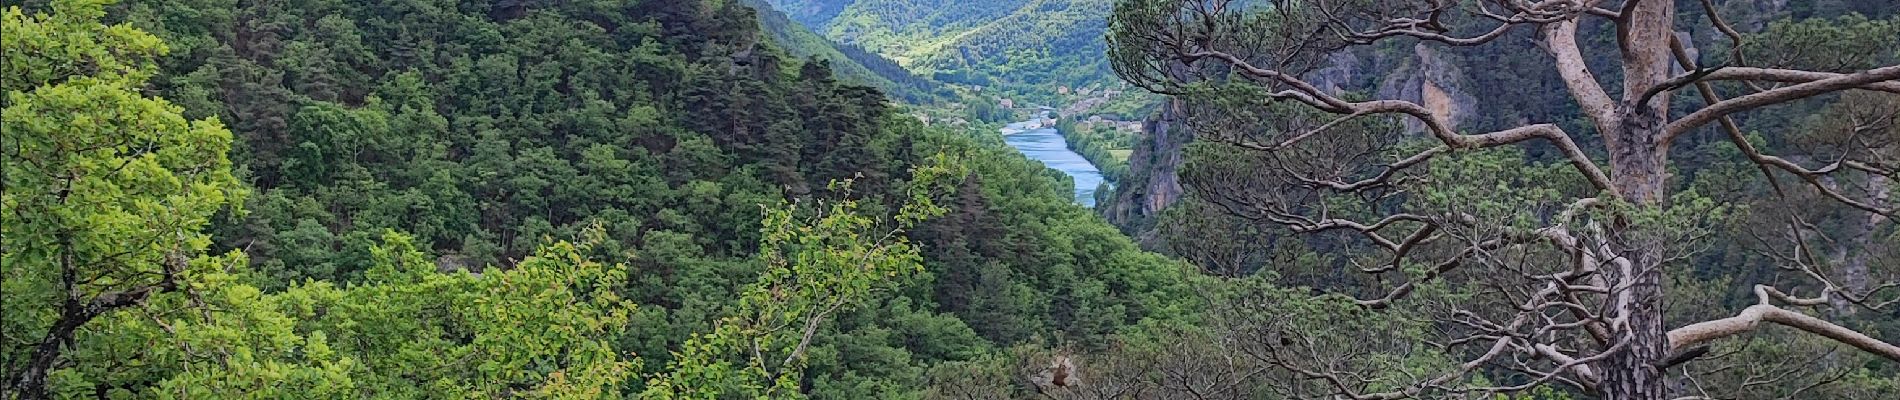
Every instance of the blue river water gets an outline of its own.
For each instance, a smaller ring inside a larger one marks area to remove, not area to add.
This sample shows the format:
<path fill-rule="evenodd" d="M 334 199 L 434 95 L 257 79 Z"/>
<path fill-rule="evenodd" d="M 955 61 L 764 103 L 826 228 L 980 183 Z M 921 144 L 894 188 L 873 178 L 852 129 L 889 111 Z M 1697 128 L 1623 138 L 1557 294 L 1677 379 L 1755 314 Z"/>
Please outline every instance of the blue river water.
<path fill-rule="evenodd" d="M 1039 127 L 1040 124 L 1033 122 L 1020 122 L 1010 124 L 1003 130 L 1006 142 L 1027 157 L 1041 162 L 1048 167 L 1062 172 L 1070 177 L 1074 183 L 1074 201 L 1090 208 L 1096 206 L 1095 193 L 1104 181 L 1104 177 L 1099 169 L 1079 154 L 1069 149 L 1064 138 L 1053 128 Z"/>

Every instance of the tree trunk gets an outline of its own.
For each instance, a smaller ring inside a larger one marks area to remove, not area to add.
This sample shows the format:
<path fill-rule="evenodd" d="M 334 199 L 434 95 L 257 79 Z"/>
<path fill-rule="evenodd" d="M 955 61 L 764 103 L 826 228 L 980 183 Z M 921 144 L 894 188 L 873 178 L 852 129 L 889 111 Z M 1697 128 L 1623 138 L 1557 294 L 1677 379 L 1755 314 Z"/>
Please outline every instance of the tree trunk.
<path fill-rule="evenodd" d="M 60 358 L 65 347 L 73 343 L 77 330 L 108 310 L 139 304 L 154 291 L 174 289 L 173 271 L 183 269 L 183 259 L 173 259 L 177 264 L 167 266 L 164 280 L 156 285 L 140 287 L 129 291 L 104 293 L 83 301 L 79 291 L 75 288 L 79 281 L 76 264 L 76 252 L 69 236 L 62 236 L 60 240 L 60 254 L 61 282 L 67 294 L 59 309 L 59 317 L 36 346 L 24 368 L 18 372 L 17 377 L 5 377 L 12 380 L 12 386 L 5 392 L 0 392 L 0 400 L 33 399 L 47 398 L 46 378 Z"/>
<path fill-rule="evenodd" d="M 1649 227 L 1633 226 L 1634 221 L 1620 220 L 1612 223 L 1610 242 L 1619 259 L 1606 272 L 1619 284 L 1625 286 L 1614 297 L 1615 316 L 1621 317 L 1623 323 L 1611 326 L 1613 340 L 1627 340 L 1626 349 L 1606 360 L 1602 391 L 1606 400 L 1664 400 L 1666 387 L 1660 365 L 1668 358 L 1667 330 L 1664 325 L 1663 260 L 1664 243 L 1656 243 L 1630 234 Z M 1645 206 L 1658 206 L 1662 198 L 1664 178 L 1662 155 L 1655 152 L 1633 151 L 1613 162 L 1617 190 L 1629 200 Z M 1657 138 L 1662 132 L 1655 118 L 1624 118 L 1623 125 L 1632 128 L 1617 136 Z M 1630 146 L 1625 149 L 1655 148 L 1647 146 Z"/>
<path fill-rule="evenodd" d="M 1667 243 L 1657 243 L 1633 232 L 1654 227 L 1636 226 L 1637 222 L 1620 216 L 1610 232 L 1612 248 L 1620 258 L 1607 272 L 1626 288 L 1615 297 L 1615 315 L 1624 318 L 1624 326 L 1611 326 L 1614 338 L 1630 341 L 1625 351 L 1609 359 L 1604 386 L 1605 400 L 1659 400 L 1665 398 L 1664 375 L 1659 366 L 1668 358 L 1667 330 L 1664 325 L 1664 294 L 1661 285 L 1664 275 L 1663 252 Z M 1614 152 L 1612 156 L 1613 182 L 1626 200 L 1645 207 L 1658 207 L 1665 200 L 1666 160 L 1656 143 L 1663 134 L 1662 118 L 1652 112 L 1624 112 L 1621 121 L 1623 130 L 1612 136 Z M 1626 110 L 1641 106 L 1630 103 L 1624 105 Z"/>
<path fill-rule="evenodd" d="M 1617 125 L 1606 131 L 1615 189 L 1623 199 L 1641 206 L 1660 206 L 1666 197 L 1667 148 L 1659 144 L 1665 135 L 1669 92 L 1648 92 L 1668 80 L 1671 69 L 1670 39 L 1674 36 L 1674 2 L 1657 0 L 1630 0 L 1621 12 L 1624 19 L 1618 26 L 1624 82 L 1617 114 Z M 1614 341 L 1627 341 L 1625 349 L 1606 359 L 1601 388 L 1605 400 L 1662 400 L 1668 394 L 1662 364 L 1668 357 L 1667 331 L 1664 326 L 1663 243 L 1652 243 L 1628 233 L 1649 227 L 1630 226 L 1635 221 L 1621 220 L 1611 223 L 1610 241 L 1619 258 L 1606 270 L 1622 288 L 1611 297 L 1617 320 L 1611 327 Z"/>
<path fill-rule="evenodd" d="M 1612 281 L 1624 286 L 1613 298 L 1616 316 L 1621 317 L 1623 323 L 1611 326 L 1613 340 L 1629 340 L 1626 349 L 1606 360 L 1603 389 L 1606 400 L 1659 400 L 1665 398 L 1664 376 L 1660 366 L 1668 356 L 1667 330 L 1664 325 L 1663 260 L 1665 243 L 1657 243 L 1630 233 L 1652 227 L 1634 226 L 1635 221 L 1620 218 L 1611 224 L 1609 240 L 1619 259 L 1607 267 Z M 1652 143 L 1663 134 L 1661 120 L 1648 113 L 1628 113 L 1621 123 L 1626 129 L 1610 138 L 1623 143 L 1612 158 L 1613 181 L 1624 198 L 1641 206 L 1661 206 L 1665 186 L 1664 157 Z"/>
<path fill-rule="evenodd" d="M 1664 400 L 1666 388 L 1662 366 L 1668 356 L 1667 330 L 1664 325 L 1661 249 L 1652 243 L 1633 242 L 1624 238 L 1611 239 L 1616 249 L 1623 258 L 1612 267 L 1613 281 L 1626 285 L 1615 298 L 1615 314 L 1623 319 L 1621 324 L 1614 324 L 1611 328 L 1614 341 L 1628 341 L 1623 351 L 1615 354 L 1605 361 L 1601 391 L 1605 400 Z"/>
<path fill-rule="evenodd" d="M 49 330 L 46 336 L 36 347 L 27 364 L 16 379 L 13 388 L 18 399 L 40 399 L 47 398 L 46 379 L 61 354 L 62 347 L 72 341 L 78 328 L 92 319 L 96 314 L 89 312 L 84 305 L 69 299 L 62 308 L 62 316 Z"/>

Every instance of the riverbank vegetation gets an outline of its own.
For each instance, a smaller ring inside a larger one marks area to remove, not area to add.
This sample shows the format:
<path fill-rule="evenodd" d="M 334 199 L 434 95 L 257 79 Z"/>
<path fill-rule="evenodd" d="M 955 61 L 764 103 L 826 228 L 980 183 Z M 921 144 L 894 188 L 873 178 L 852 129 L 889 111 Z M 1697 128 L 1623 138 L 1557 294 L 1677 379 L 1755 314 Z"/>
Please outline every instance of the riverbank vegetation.
<path fill-rule="evenodd" d="M 1099 169 L 1110 184 L 1121 181 L 1128 173 L 1128 156 L 1138 136 L 1138 132 L 1129 130 L 1117 125 L 1114 121 L 1100 120 L 1079 120 L 1071 117 L 1058 119 L 1054 127 L 1065 140 L 1070 149 L 1076 152 Z"/>

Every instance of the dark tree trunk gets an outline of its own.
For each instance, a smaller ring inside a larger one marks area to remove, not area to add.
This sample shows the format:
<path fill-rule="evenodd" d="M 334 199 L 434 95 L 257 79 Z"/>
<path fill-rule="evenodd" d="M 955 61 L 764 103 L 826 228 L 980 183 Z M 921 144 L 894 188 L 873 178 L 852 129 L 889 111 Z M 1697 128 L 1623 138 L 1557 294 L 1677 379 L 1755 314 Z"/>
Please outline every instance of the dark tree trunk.
<path fill-rule="evenodd" d="M 1659 400 L 1665 398 L 1664 376 L 1660 367 L 1667 358 L 1668 347 L 1663 308 L 1664 243 L 1655 243 L 1630 233 L 1650 227 L 1632 226 L 1638 222 L 1621 218 L 1611 223 L 1609 243 L 1622 260 L 1604 267 L 1613 281 L 1628 285 L 1621 293 L 1613 293 L 1611 299 L 1617 315 L 1626 319 L 1626 326 L 1611 326 L 1613 341 L 1628 340 L 1625 350 L 1607 360 L 1603 385 L 1604 398 L 1610 400 Z M 1627 200 L 1642 206 L 1660 206 L 1664 196 L 1666 173 L 1664 167 L 1666 161 L 1653 142 L 1662 134 L 1660 119 L 1649 113 L 1625 113 L 1622 124 L 1625 129 L 1612 137 L 1615 141 L 1612 162 L 1618 192 Z"/>
<path fill-rule="evenodd" d="M 36 347 L 27 364 L 15 381 L 13 388 L 17 399 L 47 399 L 46 386 L 46 378 L 60 355 L 63 346 L 72 341 L 78 328 L 91 320 L 95 314 L 88 312 L 87 306 L 75 300 L 70 299 L 62 306 L 61 317 Z"/>
<path fill-rule="evenodd" d="M 1612 222 L 1610 244 L 1622 259 L 1606 267 L 1605 272 L 1628 287 L 1611 296 L 1617 315 L 1626 319 L 1626 326 L 1611 326 L 1613 341 L 1628 340 L 1625 349 L 1607 360 L 1602 389 L 1606 400 L 1664 400 L 1666 387 L 1661 366 L 1668 356 L 1667 330 L 1664 324 L 1664 294 L 1661 284 L 1664 274 L 1662 243 L 1654 243 L 1630 233 L 1649 227 L 1633 226 L 1636 222 L 1625 219 Z M 1625 199 L 1643 206 L 1659 206 L 1663 199 L 1665 176 L 1664 155 L 1655 150 L 1654 140 L 1662 134 L 1660 119 L 1641 113 L 1626 115 L 1622 122 L 1625 129 L 1612 139 L 1621 141 L 1612 162 L 1615 173 L 1614 182 Z"/>
<path fill-rule="evenodd" d="M 61 254 L 60 258 L 61 280 L 67 294 L 59 309 L 59 317 L 36 346 L 26 365 L 15 377 L 6 377 L 13 382 L 8 391 L 0 394 L 0 400 L 37 399 L 49 398 L 46 392 L 46 378 L 60 358 L 65 347 L 72 343 L 78 330 L 95 318 L 111 310 L 142 304 L 152 293 L 176 289 L 175 274 L 185 268 L 185 259 L 175 254 L 168 256 L 162 280 L 154 285 L 140 286 L 132 290 L 102 293 L 89 299 L 82 299 L 76 287 L 78 283 L 76 253 L 69 237 L 62 237 L 60 241 Z"/>
<path fill-rule="evenodd" d="M 1662 272 L 1656 248 L 1648 246 L 1636 246 L 1621 249 L 1629 261 L 1625 270 L 1616 272 L 1629 286 L 1624 294 L 1626 302 L 1620 300 L 1616 307 L 1627 320 L 1626 326 L 1612 328 L 1615 340 L 1629 340 L 1626 349 L 1606 360 L 1605 371 L 1601 389 L 1605 400 L 1664 400 L 1666 388 L 1662 366 L 1668 356 L 1667 330 L 1664 326 Z"/>
<path fill-rule="evenodd" d="M 1674 36 L 1674 5 L 1672 1 L 1630 0 L 1621 11 L 1624 20 L 1617 26 L 1625 81 L 1614 125 L 1605 129 L 1615 189 L 1624 200 L 1646 207 L 1660 206 L 1666 199 L 1667 147 L 1660 144 L 1664 137 L 1670 95 L 1666 92 L 1649 92 L 1669 79 L 1672 68 L 1669 42 Z M 1612 342 L 1627 341 L 1624 349 L 1605 360 L 1601 389 L 1605 400 L 1660 400 L 1666 398 L 1667 387 L 1662 366 L 1668 356 L 1667 330 L 1664 325 L 1663 243 L 1652 243 L 1628 233 L 1648 227 L 1630 225 L 1638 222 L 1620 218 L 1610 224 L 1609 241 L 1621 259 L 1605 267 L 1612 280 L 1625 286 L 1610 296 L 1616 316 L 1623 318 L 1622 324 L 1611 326 Z"/>

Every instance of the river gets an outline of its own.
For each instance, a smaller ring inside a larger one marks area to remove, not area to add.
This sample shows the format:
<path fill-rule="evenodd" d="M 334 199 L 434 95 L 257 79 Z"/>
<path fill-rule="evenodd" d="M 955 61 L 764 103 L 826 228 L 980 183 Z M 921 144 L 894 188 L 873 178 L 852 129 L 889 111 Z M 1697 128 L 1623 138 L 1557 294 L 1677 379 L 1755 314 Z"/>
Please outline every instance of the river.
<path fill-rule="evenodd" d="M 1006 142 L 1028 158 L 1036 160 L 1071 177 L 1074 184 L 1074 201 L 1087 207 L 1096 206 L 1095 193 L 1105 179 L 1099 169 L 1079 154 L 1069 149 L 1064 138 L 1052 127 L 1042 127 L 1034 121 L 1011 123 L 1003 129 Z"/>

